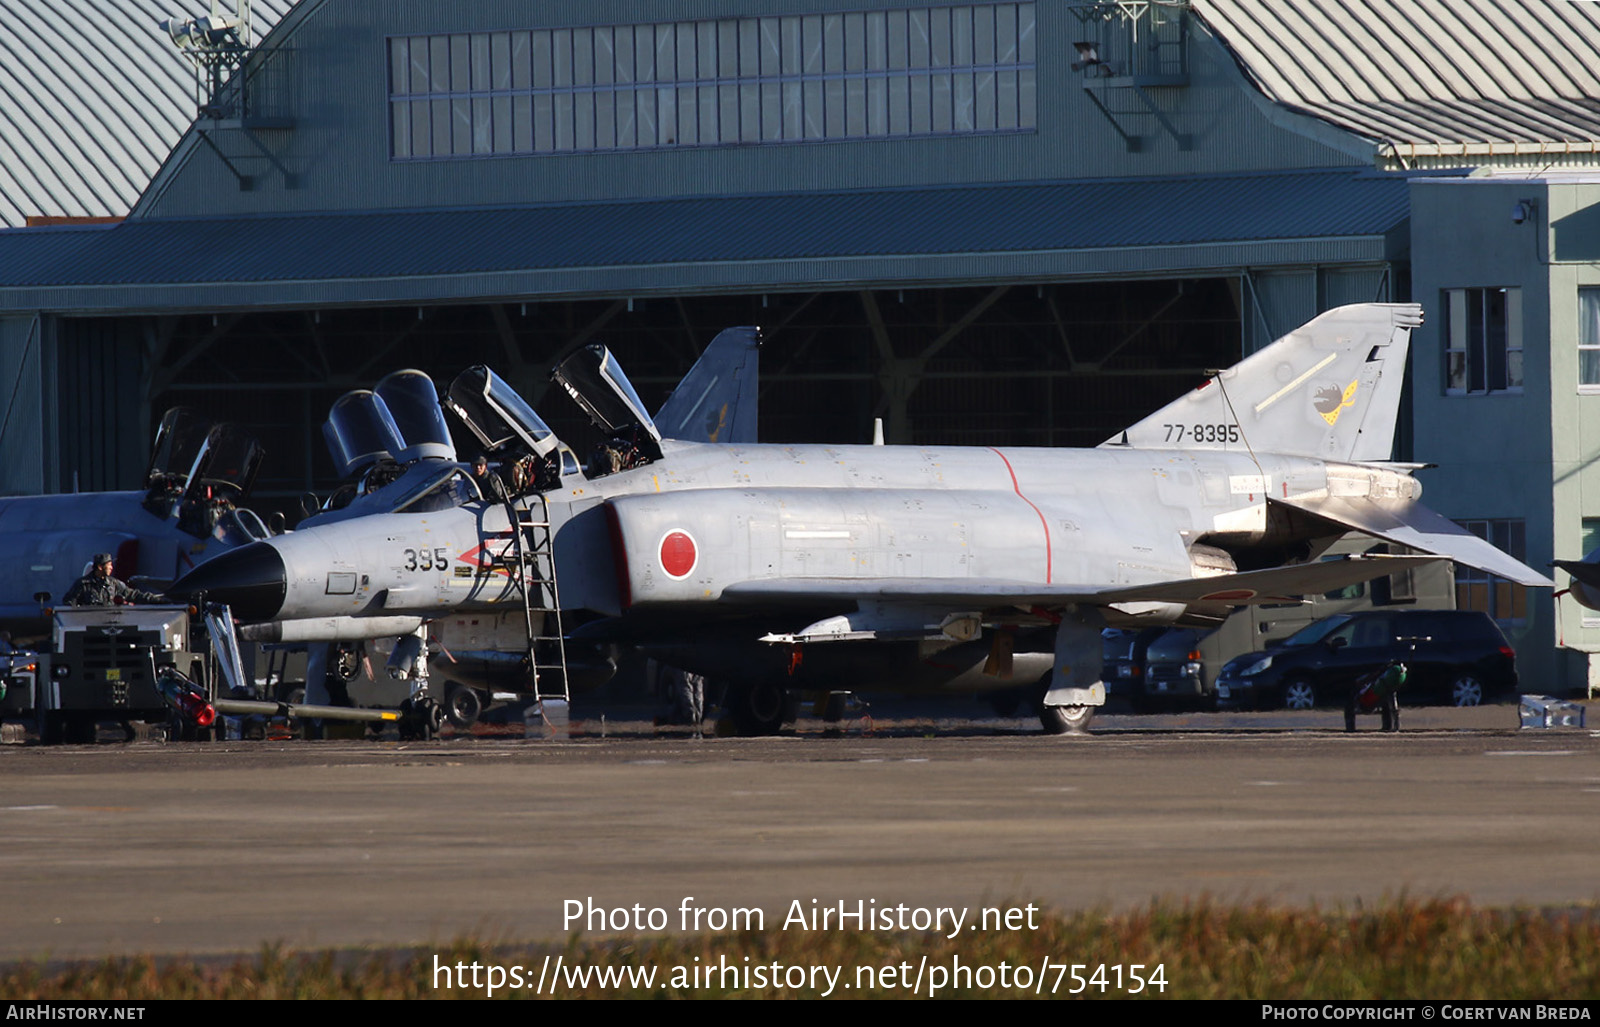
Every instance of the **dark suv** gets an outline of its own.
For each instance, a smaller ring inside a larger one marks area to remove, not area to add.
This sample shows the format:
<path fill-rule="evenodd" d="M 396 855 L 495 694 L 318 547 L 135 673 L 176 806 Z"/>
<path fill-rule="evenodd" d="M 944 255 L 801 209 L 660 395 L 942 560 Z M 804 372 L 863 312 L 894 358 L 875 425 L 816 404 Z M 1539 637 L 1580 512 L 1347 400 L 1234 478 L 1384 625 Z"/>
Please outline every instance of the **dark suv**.
<path fill-rule="evenodd" d="M 1515 654 L 1491 617 L 1477 611 L 1380 610 L 1335 615 L 1312 623 L 1268 651 L 1254 652 L 1229 660 L 1217 677 L 1217 702 L 1221 709 L 1254 708 L 1308 709 L 1316 705 L 1342 705 L 1356 679 L 1396 658 L 1407 664 L 1408 677 L 1400 696 L 1402 702 L 1436 701 L 1459 706 L 1473 706 L 1516 688 Z"/>

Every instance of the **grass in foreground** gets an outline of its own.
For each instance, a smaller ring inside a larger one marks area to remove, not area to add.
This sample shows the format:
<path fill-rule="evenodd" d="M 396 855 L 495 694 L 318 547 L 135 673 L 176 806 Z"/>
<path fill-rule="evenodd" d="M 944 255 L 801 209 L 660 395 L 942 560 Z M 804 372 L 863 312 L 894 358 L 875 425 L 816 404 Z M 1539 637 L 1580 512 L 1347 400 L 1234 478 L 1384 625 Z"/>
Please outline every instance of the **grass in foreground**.
<path fill-rule="evenodd" d="M 911 978 L 922 968 L 918 997 L 926 997 L 939 969 L 947 974 L 936 994 L 943 997 L 1063 996 L 1077 985 L 1068 974 L 1049 969 L 1040 984 L 1040 965 L 1087 964 L 1079 973 L 1089 980 L 1097 966 L 1163 965 L 1164 992 L 1147 987 L 1141 998 L 1394 999 L 1409 998 L 1575 999 L 1600 997 L 1600 916 L 1589 910 L 1561 913 L 1475 910 L 1462 901 L 1399 901 L 1379 909 L 1350 912 L 1157 905 L 1138 913 L 1046 915 L 1037 931 L 969 932 L 952 941 L 936 935 L 836 931 L 801 934 L 776 930 L 678 938 L 571 940 L 564 946 L 487 944 L 468 939 L 417 951 L 293 953 L 275 947 L 236 962 L 133 956 L 61 967 L 26 963 L 0 968 L 0 996 L 13 999 L 303 999 L 484 997 L 486 987 L 445 987 L 437 967 L 479 964 L 479 983 L 487 985 L 490 966 L 502 969 L 495 997 L 537 997 L 532 982 L 546 969 L 545 996 L 552 994 L 549 970 L 559 957 L 566 974 L 554 992 L 557 997 L 815 997 L 827 990 L 825 977 L 799 987 L 752 984 L 750 976 L 672 983 L 705 966 L 808 968 L 837 968 L 835 997 L 912 997 Z M 1107 971 L 1104 997 L 1124 997 L 1134 984 Z M 600 968 L 624 975 L 621 982 L 573 976 Z M 524 974 L 524 989 L 507 988 L 512 966 Z M 895 972 L 888 987 L 881 969 L 903 965 Z M 1100 987 L 1089 983 L 1083 995 L 1101 998 Z M 956 965 L 968 968 L 966 980 L 949 973 Z M 652 984 L 637 979 L 654 967 Z"/>

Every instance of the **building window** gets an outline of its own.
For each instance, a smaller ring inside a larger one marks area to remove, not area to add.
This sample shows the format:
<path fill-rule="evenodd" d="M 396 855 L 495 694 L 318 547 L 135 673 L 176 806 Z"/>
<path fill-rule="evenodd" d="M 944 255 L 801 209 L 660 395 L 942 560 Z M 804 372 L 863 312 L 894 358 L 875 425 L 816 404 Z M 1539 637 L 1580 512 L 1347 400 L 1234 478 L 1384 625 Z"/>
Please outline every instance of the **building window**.
<path fill-rule="evenodd" d="M 391 157 L 405 159 L 763 144 L 826 140 L 1004 133 L 1035 129 L 1035 4 L 1022 2 L 644 24 L 390 38 L 389 89 Z"/>
<path fill-rule="evenodd" d="M 1515 288 L 1474 288 L 1444 290 L 1445 385 L 1447 394 L 1458 395 L 1520 392 L 1523 384 L 1523 358 L 1520 290 Z"/>
<path fill-rule="evenodd" d="M 1484 611 L 1505 628 L 1525 624 L 1527 616 L 1527 587 L 1457 563 L 1456 570 L 1457 609 Z M 1461 520 L 1458 524 L 1520 561 L 1526 560 L 1525 521 L 1508 520 Z"/>
<path fill-rule="evenodd" d="M 1578 289 L 1579 307 L 1578 355 L 1579 367 L 1579 384 L 1584 390 L 1600 392 L 1600 288 L 1591 287 Z"/>
<path fill-rule="evenodd" d="M 1592 517 L 1582 518 L 1581 527 L 1581 543 L 1580 556 L 1584 557 L 1600 548 L 1600 518 Z M 1582 623 L 1586 626 L 1600 626 L 1600 613 L 1583 606 L 1582 611 Z"/>

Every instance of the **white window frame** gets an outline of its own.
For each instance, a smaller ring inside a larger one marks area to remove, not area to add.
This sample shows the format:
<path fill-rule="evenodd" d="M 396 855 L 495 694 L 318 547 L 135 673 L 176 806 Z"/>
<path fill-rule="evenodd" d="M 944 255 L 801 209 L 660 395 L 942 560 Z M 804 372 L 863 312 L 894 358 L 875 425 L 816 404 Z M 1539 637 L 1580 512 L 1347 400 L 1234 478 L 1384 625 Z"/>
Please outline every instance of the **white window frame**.
<path fill-rule="evenodd" d="M 1577 336 L 1578 386 L 1580 393 L 1600 394 L 1600 285 L 1578 288 L 1578 310 L 1579 324 Z M 1586 375 L 1585 360 L 1587 355 L 1589 367 Z"/>
<path fill-rule="evenodd" d="M 1524 380 L 1523 357 L 1523 327 L 1521 290 L 1515 286 L 1443 289 L 1443 324 L 1441 330 L 1445 395 L 1501 395 L 1522 393 Z M 1496 297 L 1503 297 L 1503 319 L 1497 323 L 1492 317 Z M 1503 381 L 1495 383 L 1493 372 L 1498 369 L 1503 373 Z"/>

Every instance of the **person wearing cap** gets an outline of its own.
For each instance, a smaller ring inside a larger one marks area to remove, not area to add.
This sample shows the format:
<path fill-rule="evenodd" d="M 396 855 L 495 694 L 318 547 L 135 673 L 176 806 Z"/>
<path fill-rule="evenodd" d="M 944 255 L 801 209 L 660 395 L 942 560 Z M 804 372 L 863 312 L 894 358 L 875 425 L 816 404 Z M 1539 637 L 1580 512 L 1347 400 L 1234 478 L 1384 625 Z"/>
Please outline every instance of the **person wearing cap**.
<path fill-rule="evenodd" d="M 63 598 L 64 604 L 71 606 L 106 606 L 121 603 L 160 603 L 166 600 L 159 594 L 135 589 L 113 576 L 113 558 L 111 554 L 103 552 L 94 556 L 91 569 L 70 588 Z"/>
<path fill-rule="evenodd" d="M 490 470 L 486 454 L 480 453 L 475 459 L 473 465 L 473 475 L 479 489 L 480 495 L 485 499 L 501 502 L 505 502 L 508 498 L 505 486 L 501 478 Z"/>

